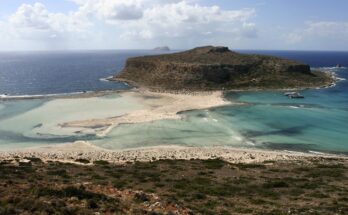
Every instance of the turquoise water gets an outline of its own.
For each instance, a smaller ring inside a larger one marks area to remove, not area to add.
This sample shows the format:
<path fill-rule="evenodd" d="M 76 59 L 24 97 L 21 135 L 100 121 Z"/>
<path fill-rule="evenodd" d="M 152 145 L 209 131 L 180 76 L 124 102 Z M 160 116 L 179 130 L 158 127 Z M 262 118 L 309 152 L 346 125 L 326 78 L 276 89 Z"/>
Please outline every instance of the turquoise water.
<path fill-rule="evenodd" d="M 312 151 L 329 151 L 339 153 L 348 153 L 348 134 L 347 130 L 348 126 L 348 84 L 346 80 L 338 83 L 336 87 L 317 90 L 306 90 L 301 92 L 305 97 L 305 99 L 289 99 L 278 92 L 264 92 L 231 94 L 227 96 L 231 98 L 238 98 L 239 101 L 246 102 L 246 106 L 231 108 L 223 108 L 216 111 L 226 116 L 230 122 L 230 126 L 241 132 L 244 136 L 252 141 L 259 147 L 264 147 L 280 149 Z M 335 70 L 339 76 L 348 79 L 348 70 L 345 68 Z"/>
<path fill-rule="evenodd" d="M 242 136 L 232 128 L 227 126 L 225 122 L 216 120 L 216 114 L 208 110 L 204 110 L 200 111 L 193 111 L 181 114 L 185 117 L 181 120 L 161 120 L 152 122 L 135 124 L 130 124 L 122 125 L 112 131 L 107 138 L 91 141 L 98 146 L 109 149 L 121 149 L 167 145 L 194 146 L 228 146 L 241 147 L 246 146 Z"/>
<path fill-rule="evenodd" d="M 79 140 L 96 140 L 100 138 L 95 135 L 99 128 L 73 128 L 61 126 L 66 122 L 95 119 L 103 119 L 120 116 L 134 110 L 141 109 L 143 106 L 133 99 L 120 96 L 116 94 L 112 94 L 101 97 L 84 98 L 66 99 L 30 99 L 22 100 L 0 101 L 0 150 L 18 149 L 25 147 L 39 146 L 53 144 L 69 143 Z"/>

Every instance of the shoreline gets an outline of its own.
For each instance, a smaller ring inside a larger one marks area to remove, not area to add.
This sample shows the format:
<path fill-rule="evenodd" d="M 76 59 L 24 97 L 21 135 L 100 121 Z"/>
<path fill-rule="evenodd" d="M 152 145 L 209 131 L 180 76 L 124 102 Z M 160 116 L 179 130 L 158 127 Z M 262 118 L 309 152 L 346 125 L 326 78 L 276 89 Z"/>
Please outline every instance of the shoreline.
<path fill-rule="evenodd" d="M 4 151 L 0 151 L 0 161 L 16 160 L 20 162 L 26 162 L 30 158 L 39 158 L 45 162 L 54 161 L 65 163 L 75 163 L 82 164 L 78 160 L 86 160 L 90 165 L 95 161 L 102 160 L 117 164 L 121 164 L 139 162 L 152 162 L 158 160 L 189 160 L 196 159 L 201 160 L 216 159 L 220 159 L 230 163 L 258 163 L 276 161 L 303 161 L 307 159 L 335 159 L 348 160 L 348 156 L 344 156 L 329 154 L 314 154 L 302 152 L 270 150 L 248 148 L 226 147 L 219 146 L 207 147 L 191 147 L 171 145 L 165 146 L 147 147 L 119 150 L 110 150 L 99 147 L 85 141 L 77 141 L 72 143 L 35 147 L 23 149 Z"/>
<path fill-rule="evenodd" d="M 132 91 L 133 89 L 131 88 L 129 89 L 124 89 L 104 90 L 96 91 L 76 92 L 67 93 L 53 94 L 32 95 L 16 95 L 12 96 L 6 95 L 0 95 L 0 101 L 24 100 L 39 99 L 65 99 L 84 98 L 97 97 L 104 96 L 115 93 L 120 93 L 126 91 Z"/>
<path fill-rule="evenodd" d="M 161 89 L 159 88 L 152 88 L 145 86 L 139 84 L 131 80 L 121 78 L 111 77 L 113 78 L 109 78 L 106 80 L 112 81 L 123 82 L 129 85 L 129 86 L 133 86 L 136 89 L 141 89 L 146 90 L 152 92 L 166 93 L 179 94 L 202 93 L 207 92 L 222 91 L 223 93 L 234 92 L 250 92 L 271 91 L 277 91 L 281 92 L 288 91 L 300 91 L 314 89 L 325 89 L 333 87 L 335 87 L 338 82 L 342 81 L 342 79 L 338 77 L 336 72 L 328 71 L 320 71 L 326 73 L 332 80 L 332 82 L 326 84 L 321 86 L 310 86 L 306 87 L 288 88 L 251 88 L 231 89 L 227 89 L 205 90 L 207 91 L 201 90 L 192 90 L 194 89 L 186 90 L 188 89 L 180 90 Z"/>
<path fill-rule="evenodd" d="M 208 91 L 196 90 L 171 90 L 150 88 L 140 85 L 133 81 L 125 79 L 118 78 L 112 77 L 114 76 L 103 78 L 102 77 L 103 81 L 118 82 L 122 82 L 126 84 L 131 88 L 127 89 L 116 89 L 104 90 L 76 92 L 64 93 L 48 94 L 36 95 L 14 95 L 0 94 L 0 101 L 16 100 L 35 99 L 42 99 L 47 98 L 58 99 L 81 98 L 95 97 L 102 96 L 114 93 L 119 93 L 133 91 L 147 91 L 155 93 L 181 94 L 192 94 L 207 93 L 217 91 L 222 91 L 223 93 L 234 92 L 244 92 L 275 91 L 299 91 L 311 89 L 324 89 L 332 87 L 335 87 L 336 84 L 344 79 L 338 77 L 336 72 L 327 70 L 322 72 L 328 73 L 333 80 L 334 81 L 323 86 L 319 86 L 315 87 L 313 86 L 309 87 L 291 88 L 276 88 L 272 89 L 256 88 L 236 89 L 206 90 Z"/>

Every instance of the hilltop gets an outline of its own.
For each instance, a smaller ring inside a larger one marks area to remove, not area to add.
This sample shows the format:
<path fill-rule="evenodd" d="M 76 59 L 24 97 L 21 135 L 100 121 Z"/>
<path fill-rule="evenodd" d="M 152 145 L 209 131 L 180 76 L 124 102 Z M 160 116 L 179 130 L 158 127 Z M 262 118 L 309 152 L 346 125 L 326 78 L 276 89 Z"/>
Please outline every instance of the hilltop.
<path fill-rule="evenodd" d="M 206 46 L 178 53 L 138 57 L 128 59 L 125 67 L 121 73 L 115 76 L 113 80 L 125 81 L 135 85 L 142 86 L 154 89 L 171 90 L 210 90 L 233 89 L 275 89 L 296 88 L 319 87 L 329 85 L 333 80 L 329 75 L 323 72 L 315 71 L 311 71 L 310 66 L 305 64 L 294 61 L 271 56 L 241 54 L 230 50 L 226 47 L 220 47 Z"/>

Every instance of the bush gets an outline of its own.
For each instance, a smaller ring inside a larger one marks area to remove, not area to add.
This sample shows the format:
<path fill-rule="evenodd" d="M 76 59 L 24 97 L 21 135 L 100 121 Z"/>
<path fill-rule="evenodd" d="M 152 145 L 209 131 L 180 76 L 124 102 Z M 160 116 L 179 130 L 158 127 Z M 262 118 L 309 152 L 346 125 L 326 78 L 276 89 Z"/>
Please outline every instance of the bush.
<path fill-rule="evenodd" d="M 96 165 L 107 165 L 110 163 L 107 161 L 102 160 L 99 160 L 92 162 Z"/>
<path fill-rule="evenodd" d="M 32 162 L 36 163 L 40 163 L 43 161 L 39 158 L 33 157 L 25 157 L 25 159 L 30 160 Z"/>
<path fill-rule="evenodd" d="M 85 164 L 89 164 L 91 162 L 89 160 L 85 159 L 77 159 L 74 161 Z"/>
<path fill-rule="evenodd" d="M 98 204 L 93 200 L 88 200 L 87 205 L 87 207 L 91 209 L 95 209 L 99 208 Z"/>
<path fill-rule="evenodd" d="M 83 187 L 76 188 L 76 187 L 69 186 L 61 190 L 59 190 L 48 188 L 39 188 L 37 191 L 37 195 L 38 197 L 45 196 L 56 197 L 61 198 L 65 198 L 76 197 L 81 200 L 82 199 L 92 199 L 105 200 L 106 198 L 106 196 L 99 194 L 93 193 L 85 190 L 85 188 Z"/>
<path fill-rule="evenodd" d="M 220 159 L 210 159 L 208 160 L 204 160 L 203 163 L 208 169 L 220 169 L 225 165 L 225 161 L 224 161 Z"/>
<path fill-rule="evenodd" d="M 271 181 L 266 183 L 262 186 L 265 188 L 285 188 L 289 187 L 288 183 L 287 183 L 283 181 Z"/>

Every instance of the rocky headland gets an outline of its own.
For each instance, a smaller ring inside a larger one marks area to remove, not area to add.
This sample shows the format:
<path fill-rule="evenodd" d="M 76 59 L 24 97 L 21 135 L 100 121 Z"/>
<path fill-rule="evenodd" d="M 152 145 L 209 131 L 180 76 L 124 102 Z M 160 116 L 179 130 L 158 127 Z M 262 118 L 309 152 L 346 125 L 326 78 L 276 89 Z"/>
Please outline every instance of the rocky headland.
<path fill-rule="evenodd" d="M 282 89 L 299 88 L 322 87 L 326 86 L 332 83 L 333 79 L 329 74 L 318 71 L 312 71 L 309 65 L 290 60 L 280 58 L 271 56 L 241 54 L 230 50 L 226 47 L 220 47 L 206 46 L 178 53 L 138 57 L 128 59 L 125 68 L 119 74 L 112 78 L 112 80 L 124 81 L 136 86 L 140 86 L 156 90 L 195 90 L 199 91 L 206 90 L 231 90 L 235 89 L 239 90 L 262 89 Z"/>

